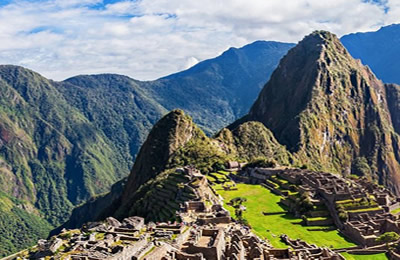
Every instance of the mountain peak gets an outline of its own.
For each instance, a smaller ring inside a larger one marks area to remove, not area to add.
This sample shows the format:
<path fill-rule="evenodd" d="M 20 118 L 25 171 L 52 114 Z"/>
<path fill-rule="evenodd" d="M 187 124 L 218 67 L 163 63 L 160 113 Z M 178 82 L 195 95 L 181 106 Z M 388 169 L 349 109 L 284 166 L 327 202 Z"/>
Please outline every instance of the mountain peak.
<path fill-rule="evenodd" d="M 313 97 L 313 91 L 316 86 L 327 88 L 326 92 L 332 92 L 332 78 L 327 76 L 321 76 L 343 69 L 349 70 L 357 65 L 340 42 L 336 35 L 326 31 L 315 31 L 302 40 L 283 57 L 278 67 L 273 73 L 269 82 L 265 85 L 258 98 L 251 109 L 248 116 L 249 120 L 258 120 L 265 124 L 268 128 L 280 132 L 288 127 L 287 119 L 298 121 L 297 114 L 306 108 L 307 104 Z M 278 138 L 280 142 L 291 147 L 296 147 L 299 142 L 300 134 L 297 126 L 293 130 L 284 133 Z M 268 114 L 282 114 L 283 117 L 265 116 Z M 320 81 L 328 81 L 326 84 Z M 294 130 L 297 134 L 293 135 Z"/>
<path fill-rule="evenodd" d="M 155 124 L 141 148 L 139 152 L 127 182 L 126 191 L 123 198 L 129 198 L 137 189 L 141 185 L 158 174 L 165 169 L 169 159 L 174 152 L 193 138 L 205 135 L 195 125 L 190 117 L 186 115 L 181 109 L 175 109 L 168 113 Z"/>
<path fill-rule="evenodd" d="M 370 70 L 352 57 L 334 34 L 324 31 L 315 31 L 306 37 L 284 57 L 261 92 L 247 116 L 231 126 L 232 128 L 245 121 L 259 121 L 269 128 L 280 143 L 284 145 L 303 162 L 308 163 L 316 170 L 324 170 L 347 174 L 351 172 L 357 172 L 357 162 L 366 159 L 371 166 L 370 177 L 384 179 L 387 185 L 394 190 L 398 190 L 399 178 L 396 173 L 400 166 L 398 160 L 387 156 L 387 151 L 398 155 L 398 137 L 392 134 L 392 123 L 389 115 L 384 85 Z M 381 178 L 382 174 L 391 178 Z"/>

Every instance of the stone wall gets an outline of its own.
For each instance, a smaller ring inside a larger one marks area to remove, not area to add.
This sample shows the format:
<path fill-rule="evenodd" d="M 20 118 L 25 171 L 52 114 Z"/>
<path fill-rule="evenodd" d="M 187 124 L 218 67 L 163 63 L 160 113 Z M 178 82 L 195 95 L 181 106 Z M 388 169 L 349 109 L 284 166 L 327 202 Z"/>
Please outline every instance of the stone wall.
<path fill-rule="evenodd" d="M 190 235 L 192 228 L 193 227 L 189 227 L 189 229 L 188 229 L 183 233 L 177 236 L 175 240 L 174 244 L 179 246 L 179 247 L 184 243 L 185 243 Z"/>
<path fill-rule="evenodd" d="M 165 244 L 155 248 L 152 252 L 145 256 L 142 255 L 141 258 L 137 258 L 139 259 L 146 260 L 150 260 L 161 259 L 165 256 L 167 255 L 167 254 L 170 250 L 170 246 L 169 246 Z M 126 258 L 124 259 L 128 259 L 130 258 Z"/>
<path fill-rule="evenodd" d="M 388 259 L 395 260 L 400 260 L 400 254 L 399 254 L 395 252 L 391 251 L 389 252 L 390 258 Z"/>
<path fill-rule="evenodd" d="M 331 225 L 333 224 L 333 220 L 330 218 L 326 218 L 328 219 L 314 220 L 307 220 L 306 223 L 307 226 L 326 226 Z"/>
<path fill-rule="evenodd" d="M 383 214 L 384 212 L 383 208 L 378 210 L 370 211 L 365 210 L 367 211 L 353 212 L 348 212 L 349 218 L 351 220 L 355 219 L 356 221 L 360 215 L 361 214 L 365 214 L 366 212 L 369 216 L 373 217 L 372 216 L 380 215 L 378 214 Z"/>
<path fill-rule="evenodd" d="M 393 204 L 388 206 L 388 210 L 391 211 L 395 210 L 399 208 L 400 208 L 400 202 L 397 202 Z"/>
<path fill-rule="evenodd" d="M 201 247 L 191 244 L 187 247 L 186 252 L 190 254 L 195 254 L 200 253 L 206 258 L 204 259 L 215 260 L 220 260 L 220 258 L 218 258 L 217 249 L 214 247 Z"/>
<path fill-rule="evenodd" d="M 180 251 L 175 253 L 175 258 L 178 260 L 205 260 L 205 259 L 201 253 L 195 254 L 187 254 Z"/>
<path fill-rule="evenodd" d="M 229 216 L 222 216 L 224 217 L 220 217 L 204 218 L 199 218 L 199 223 L 202 225 L 206 225 L 211 223 L 214 224 L 230 223 L 231 221 L 231 217 Z"/>
<path fill-rule="evenodd" d="M 154 244 L 151 242 L 149 242 L 145 239 L 144 239 L 135 243 L 133 246 L 125 247 L 123 251 L 118 254 L 117 254 L 112 257 L 108 259 L 112 260 L 116 260 L 133 259 L 137 259 L 139 258 L 134 258 L 135 256 L 133 255 L 141 255 L 141 251 L 146 248 L 151 248 Z"/>

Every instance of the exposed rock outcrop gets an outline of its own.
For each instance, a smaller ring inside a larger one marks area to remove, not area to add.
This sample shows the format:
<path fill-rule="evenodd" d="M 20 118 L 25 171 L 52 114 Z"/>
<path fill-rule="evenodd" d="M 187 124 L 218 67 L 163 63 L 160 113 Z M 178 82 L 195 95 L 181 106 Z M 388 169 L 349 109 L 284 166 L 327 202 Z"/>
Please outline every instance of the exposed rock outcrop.
<path fill-rule="evenodd" d="M 353 59 L 334 34 L 323 31 L 317 31 L 306 37 L 282 59 L 278 67 L 272 75 L 270 80 L 265 86 L 247 116 L 230 126 L 234 128 L 245 121 L 259 121 L 272 131 L 277 140 L 291 151 L 299 161 L 307 164 L 311 169 L 324 170 L 349 174 L 353 171 L 357 172 L 360 162 L 364 162 L 367 166 L 370 177 L 389 187 L 398 193 L 400 185 L 399 144 L 399 136 L 394 130 L 392 122 L 394 108 L 390 109 L 388 105 L 387 90 L 382 82 L 376 78 L 369 68 L 362 65 L 359 60 Z"/>

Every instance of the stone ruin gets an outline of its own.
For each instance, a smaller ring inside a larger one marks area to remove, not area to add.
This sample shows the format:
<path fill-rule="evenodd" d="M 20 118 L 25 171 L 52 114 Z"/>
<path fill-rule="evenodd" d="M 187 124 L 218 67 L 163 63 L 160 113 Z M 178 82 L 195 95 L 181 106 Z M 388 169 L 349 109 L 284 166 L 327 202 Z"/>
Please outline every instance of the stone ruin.
<path fill-rule="evenodd" d="M 335 252 L 328 248 L 321 248 L 315 245 L 311 245 L 306 242 L 299 239 L 293 240 L 288 237 L 288 236 L 283 234 L 282 236 L 281 234 L 281 240 L 286 244 L 292 248 L 294 253 L 302 259 L 344 259 L 342 260 L 346 259 L 338 253 Z"/>
<path fill-rule="evenodd" d="M 349 179 L 330 173 L 320 172 L 298 169 L 289 169 L 257 171 L 253 169 L 250 173 L 250 182 L 260 183 L 275 193 L 283 196 L 281 202 L 290 208 L 295 206 L 294 201 L 288 192 L 283 192 L 276 187 L 269 181 L 276 176 L 286 181 L 282 186 L 287 189 L 295 187 L 297 192 L 310 194 L 309 195 L 314 206 L 325 205 L 334 224 L 338 227 L 340 232 L 358 244 L 364 247 L 370 247 L 379 244 L 376 240 L 379 236 L 387 232 L 393 231 L 400 234 L 400 220 L 398 216 L 389 212 L 400 207 L 400 199 L 393 196 L 392 193 L 383 187 L 370 182 L 363 178 L 357 179 L 356 181 Z M 345 209 L 347 216 L 345 220 L 340 218 L 338 208 L 341 204 L 346 206 L 346 202 L 349 206 Z M 361 205 L 360 201 L 366 201 L 371 204 Z M 316 224 L 322 225 L 327 223 L 321 222 Z"/>
<path fill-rule="evenodd" d="M 143 218 L 134 216 L 120 220 L 110 217 L 100 222 L 89 223 L 83 226 L 81 230 L 63 230 L 62 233 L 48 241 L 40 241 L 36 251 L 29 256 L 30 259 L 37 259 L 45 253 L 55 259 L 91 260 L 104 259 L 115 260 L 119 259 L 168 260 L 202 260 L 206 259 L 215 260 L 236 260 L 253 259 L 257 260 L 278 259 L 343 259 L 336 253 L 328 249 L 318 247 L 296 240 L 284 239 L 292 249 L 280 249 L 272 247 L 269 243 L 254 235 L 248 227 L 234 221 L 227 210 L 223 206 L 222 198 L 210 188 L 205 177 L 193 168 L 183 168 L 182 170 L 190 173 L 192 181 L 197 181 L 196 198 L 185 203 L 177 213 L 182 222 L 146 223 Z M 318 187 L 330 192 L 329 185 L 325 180 L 333 178 L 322 174 L 324 180 L 316 175 L 303 182 L 304 188 L 315 187 L 316 183 L 326 183 Z M 301 183 L 302 179 L 295 175 L 288 175 L 286 179 L 292 179 L 294 183 Z M 63 246 L 62 252 L 56 251 Z"/>

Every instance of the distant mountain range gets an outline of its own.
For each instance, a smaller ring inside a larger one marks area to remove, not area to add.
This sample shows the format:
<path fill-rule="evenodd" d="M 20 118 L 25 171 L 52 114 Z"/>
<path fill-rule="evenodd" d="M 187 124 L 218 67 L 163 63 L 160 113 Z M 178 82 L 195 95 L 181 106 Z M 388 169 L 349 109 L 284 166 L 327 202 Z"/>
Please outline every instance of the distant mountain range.
<path fill-rule="evenodd" d="M 400 65 L 400 27 L 399 23 L 394 25 L 386 26 L 375 32 L 359 33 L 350 34 L 342 37 L 341 41 L 353 57 L 361 60 L 364 64 L 369 66 L 379 79 L 383 80 L 386 83 L 395 83 L 400 84 L 400 75 L 399 71 Z"/>
<path fill-rule="evenodd" d="M 122 75 L 109 74 L 76 76 L 59 83 L 49 80 L 32 71 L 17 66 L 0 66 L 0 186 L 0 252 L 4 255 L 31 244 L 53 227 L 67 220 L 73 207 L 91 198 L 108 192 L 112 184 L 126 177 L 140 148 L 152 126 L 167 112 L 176 108 L 183 109 L 206 134 L 211 135 L 247 113 L 281 59 L 295 44 L 258 41 L 240 48 L 231 48 L 218 57 L 204 61 L 187 70 L 153 81 L 141 82 Z M 351 34 L 341 39 L 353 56 L 358 57 L 386 82 L 400 83 L 400 73 L 396 73 L 398 52 L 399 25 L 393 25 L 372 33 Z M 275 139 L 270 130 L 248 124 L 233 132 L 241 137 L 260 131 L 264 133 L 264 140 L 269 140 L 275 149 L 281 151 L 285 160 L 290 160 L 286 150 Z M 396 132 L 400 127 L 398 100 L 400 96 L 396 85 L 386 85 L 388 105 Z M 279 142 L 286 145 L 293 153 L 299 144 L 293 144 L 300 137 L 290 132 L 280 135 L 271 127 Z M 250 140 L 241 138 L 233 140 L 240 154 Z M 270 147 L 256 148 L 257 155 L 265 148 L 271 152 Z M 299 124 L 287 124 L 295 128 Z M 16 234 L 17 225 L 21 231 Z M 121 181 L 115 187 L 123 185 Z"/>

